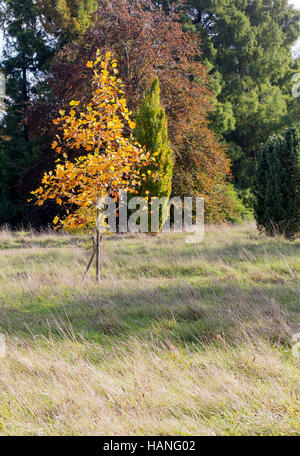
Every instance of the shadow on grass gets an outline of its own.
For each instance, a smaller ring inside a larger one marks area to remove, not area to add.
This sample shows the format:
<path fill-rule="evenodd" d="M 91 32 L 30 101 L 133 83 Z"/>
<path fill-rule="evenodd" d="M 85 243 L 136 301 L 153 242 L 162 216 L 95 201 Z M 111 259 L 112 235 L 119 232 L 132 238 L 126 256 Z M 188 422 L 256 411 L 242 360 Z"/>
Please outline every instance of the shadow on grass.
<path fill-rule="evenodd" d="M 180 257 L 184 259 L 197 258 L 200 256 L 205 256 L 212 259 L 223 259 L 227 261 L 231 260 L 235 262 L 257 259 L 266 255 L 270 256 L 275 256 L 280 254 L 287 256 L 300 257 L 300 238 L 293 242 L 275 238 L 270 238 L 266 240 L 257 241 L 252 243 L 248 240 L 242 241 L 234 241 L 224 246 L 210 246 L 203 243 L 190 245 L 188 244 L 172 242 L 167 249 L 160 239 L 156 240 L 148 247 L 139 242 L 131 243 L 128 238 L 128 245 L 122 252 L 123 255 L 129 257 L 135 254 L 142 255 L 147 259 L 150 255 L 154 257 L 158 253 L 160 258 L 169 258 L 180 253 Z M 120 247 L 117 244 L 116 250 Z"/>
<path fill-rule="evenodd" d="M 191 344 L 206 343 L 221 340 L 231 340 L 242 335 L 250 334 L 255 337 L 259 335 L 274 341 L 288 341 L 291 335 L 299 330 L 300 321 L 296 311 L 299 306 L 299 295 L 296 290 L 283 291 L 281 286 L 274 284 L 267 290 L 256 287 L 244 288 L 233 282 L 225 285 L 196 287 L 182 281 L 177 287 L 173 284 L 144 287 L 143 290 L 125 288 L 117 290 L 106 286 L 101 288 L 87 291 L 65 289 L 61 288 L 60 293 L 52 293 L 46 290 L 35 296 L 31 292 L 11 296 L 7 302 L 0 299 L 0 331 L 9 333 L 13 336 L 27 339 L 44 336 L 81 338 L 106 345 L 126 343 L 131 337 L 136 337 L 143 341 L 155 340 L 160 343 L 166 342 Z"/>

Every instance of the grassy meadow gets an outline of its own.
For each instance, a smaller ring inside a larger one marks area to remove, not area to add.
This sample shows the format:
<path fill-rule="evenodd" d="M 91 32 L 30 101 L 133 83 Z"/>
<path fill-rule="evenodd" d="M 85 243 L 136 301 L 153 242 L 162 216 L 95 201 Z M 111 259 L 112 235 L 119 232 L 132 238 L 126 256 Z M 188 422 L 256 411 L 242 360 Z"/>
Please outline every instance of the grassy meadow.
<path fill-rule="evenodd" d="M 108 236 L 104 241 L 102 263 L 102 282 L 99 287 L 94 280 L 92 271 L 84 283 L 81 278 L 90 255 L 89 241 L 79 236 L 62 234 L 0 231 L 0 332 L 6 334 L 7 356 L 0 359 L 0 435 L 300 435 L 300 359 L 292 355 L 291 336 L 300 331 L 300 238 L 293 242 L 280 238 L 268 238 L 259 234 L 251 224 L 239 227 L 208 227 L 203 244 L 185 244 L 185 234 L 177 234 Z"/>

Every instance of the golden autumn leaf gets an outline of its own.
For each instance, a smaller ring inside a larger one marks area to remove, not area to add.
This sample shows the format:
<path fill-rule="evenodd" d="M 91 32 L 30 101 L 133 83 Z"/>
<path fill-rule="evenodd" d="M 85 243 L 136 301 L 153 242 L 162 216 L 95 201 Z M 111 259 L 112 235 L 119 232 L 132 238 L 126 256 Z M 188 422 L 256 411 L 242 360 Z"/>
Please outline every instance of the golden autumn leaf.
<path fill-rule="evenodd" d="M 63 228 L 71 229 L 95 222 L 95 206 L 100 196 L 111 194 L 116 198 L 120 190 L 128 190 L 137 194 L 137 190 L 133 190 L 129 184 L 130 179 L 136 188 L 139 184 L 141 179 L 138 168 L 144 169 L 145 163 L 150 163 L 150 154 L 134 140 L 132 129 L 136 126 L 128 109 L 121 81 L 114 76 L 118 63 L 110 58 L 112 54 L 108 53 L 101 57 L 99 52 L 96 62 L 87 61 L 87 67 L 93 68 L 93 77 L 91 97 L 81 111 L 76 113 L 72 107 L 78 106 L 81 102 L 71 99 L 69 111 L 59 110 L 61 117 L 54 121 L 62 132 L 62 137 L 57 135 L 58 140 L 53 142 L 52 146 L 58 154 L 64 149 L 63 155 L 64 163 L 56 160 L 56 168 L 43 176 L 42 185 L 35 193 L 38 205 L 49 199 L 55 199 L 58 205 L 62 205 L 62 200 L 72 211 L 62 220 Z M 72 153 L 69 160 L 68 152 L 74 149 L 85 151 L 78 154 L 75 159 Z M 55 217 L 54 224 L 58 223 L 59 217 Z"/>

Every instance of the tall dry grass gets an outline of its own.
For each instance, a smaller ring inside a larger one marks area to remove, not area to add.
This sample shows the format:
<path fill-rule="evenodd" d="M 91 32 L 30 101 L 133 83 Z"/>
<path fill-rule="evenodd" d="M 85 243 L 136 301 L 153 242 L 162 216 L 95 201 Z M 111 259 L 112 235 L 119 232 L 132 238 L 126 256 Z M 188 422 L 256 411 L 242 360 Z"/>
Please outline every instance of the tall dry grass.
<path fill-rule="evenodd" d="M 103 282 L 99 288 L 90 275 L 83 285 L 79 280 L 89 256 L 80 239 L 64 235 L 13 233 L 0 246 L 0 332 L 6 333 L 7 357 L 0 359 L 0 433 L 4 435 L 154 435 L 299 435 L 300 360 L 292 356 L 291 338 L 300 328 L 299 298 L 300 250 L 299 238 L 293 242 L 278 238 L 271 239 L 258 235 L 253 226 L 233 227 L 208 228 L 203 245 L 189 246 L 184 243 L 184 235 L 136 236 L 113 236 L 105 242 L 103 257 Z"/>

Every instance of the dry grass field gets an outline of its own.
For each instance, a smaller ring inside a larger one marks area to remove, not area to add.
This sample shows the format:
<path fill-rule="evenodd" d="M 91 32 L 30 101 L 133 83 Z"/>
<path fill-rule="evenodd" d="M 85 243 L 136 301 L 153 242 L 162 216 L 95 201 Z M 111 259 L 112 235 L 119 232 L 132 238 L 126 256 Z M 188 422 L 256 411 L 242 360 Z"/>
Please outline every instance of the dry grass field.
<path fill-rule="evenodd" d="M 292 355 L 291 336 L 300 331 L 300 238 L 292 242 L 279 238 L 267 238 L 258 234 L 253 225 L 238 227 L 209 227 L 202 245 L 185 244 L 183 234 L 162 234 L 156 237 L 143 235 L 109 236 L 104 242 L 102 263 L 103 281 L 99 287 L 91 274 L 83 284 L 81 278 L 89 258 L 88 240 L 78 236 L 45 233 L 21 232 L 12 233 L 4 228 L 0 233 L 0 332 L 6 335 L 7 353 L 0 361 L 0 435 L 300 435 L 300 359 Z"/>

